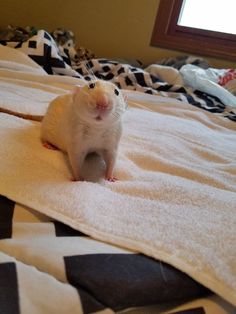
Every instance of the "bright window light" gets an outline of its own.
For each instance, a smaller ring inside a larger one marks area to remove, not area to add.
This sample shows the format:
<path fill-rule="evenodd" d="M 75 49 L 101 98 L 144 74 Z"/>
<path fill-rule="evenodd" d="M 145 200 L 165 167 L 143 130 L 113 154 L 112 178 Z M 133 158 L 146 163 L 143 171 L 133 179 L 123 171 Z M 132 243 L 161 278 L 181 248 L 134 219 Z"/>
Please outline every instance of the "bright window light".
<path fill-rule="evenodd" d="M 206 30 L 215 31 L 232 34 L 236 34 L 235 9 L 236 0 L 214 1 L 216 0 L 184 0 L 182 7 L 180 16 L 178 21 L 178 25 L 183 26 L 202 29 Z"/>

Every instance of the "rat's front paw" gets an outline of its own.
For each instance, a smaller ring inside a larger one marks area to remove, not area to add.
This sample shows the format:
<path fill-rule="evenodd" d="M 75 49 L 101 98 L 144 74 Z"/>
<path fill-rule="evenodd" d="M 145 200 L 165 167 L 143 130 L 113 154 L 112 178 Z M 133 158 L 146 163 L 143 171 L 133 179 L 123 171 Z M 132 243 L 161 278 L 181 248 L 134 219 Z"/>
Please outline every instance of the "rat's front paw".
<path fill-rule="evenodd" d="M 110 177 L 106 177 L 106 180 L 110 182 L 116 182 L 118 179 L 117 178 L 113 176 L 108 176 Z"/>
<path fill-rule="evenodd" d="M 54 150 L 58 150 L 59 149 L 55 146 L 47 142 L 43 142 L 43 146 L 48 149 Z"/>
<path fill-rule="evenodd" d="M 72 177 L 70 181 L 75 182 L 85 181 L 84 178 L 81 178 L 77 179 L 73 177 Z"/>

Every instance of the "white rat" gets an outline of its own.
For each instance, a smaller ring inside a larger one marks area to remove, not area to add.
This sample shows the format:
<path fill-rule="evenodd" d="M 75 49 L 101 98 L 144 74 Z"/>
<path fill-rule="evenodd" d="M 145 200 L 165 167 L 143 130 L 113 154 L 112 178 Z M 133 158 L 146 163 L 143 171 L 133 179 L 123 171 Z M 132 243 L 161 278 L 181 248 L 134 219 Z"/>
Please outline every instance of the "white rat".
<path fill-rule="evenodd" d="M 106 166 L 105 178 L 110 181 L 116 180 L 113 173 L 120 139 L 122 130 L 122 123 L 121 118 L 127 106 L 121 92 L 113 83 L 100 80 L 94 80 L 81 87 L 77 86 L 73 92 L 59 96 L 50 103 L 45 116 L 34 116 L 21 114 L 0 108 L 0 111 L 18 116 L 22 118 L 40 121 L 42 120 L 41 133 L 42 140 L 46 147 L 54 146 L 59 149 L 68 154 L 69 160 L 75 181 L 83 180 L 81 173 L 82 164 L 89 153 L 96 152 L 104 159 Z"/>
<path fill-rule="evenodd" d="M 121 116 L 126 108 L 126 104 L 121 93 L 113 83 L 100 80 L 96 80 L 87 84 L 82 87 L 77 87 L 73 93 L 63 95 L 58 97 L 50 103 L 47 112 L 42 121 L 42 141 L 50 143 L 68 154 L 69 159 L 75 180 L 82 180 L 80 172 L 86 156 L 91 152 L 95 152 L 102 156 L 106 164 L 106 171 L 105 178 L 113 182 L 115 179 L 113 172 L 116 159 L 118 146 L 122 131 Z"/>

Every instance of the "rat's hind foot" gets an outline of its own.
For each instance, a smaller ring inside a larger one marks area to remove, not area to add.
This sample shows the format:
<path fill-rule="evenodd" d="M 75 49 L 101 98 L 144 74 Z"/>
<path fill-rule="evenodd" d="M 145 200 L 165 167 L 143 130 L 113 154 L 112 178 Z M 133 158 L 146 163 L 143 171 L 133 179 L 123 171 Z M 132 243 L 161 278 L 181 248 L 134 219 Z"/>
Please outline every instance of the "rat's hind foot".
<path fill-rule="evenodd" d="M 54 150 L 58 150 L 59 149 L 55 146 L 47 142 L 43 142 L 43 146 L 48 149 Z"/>

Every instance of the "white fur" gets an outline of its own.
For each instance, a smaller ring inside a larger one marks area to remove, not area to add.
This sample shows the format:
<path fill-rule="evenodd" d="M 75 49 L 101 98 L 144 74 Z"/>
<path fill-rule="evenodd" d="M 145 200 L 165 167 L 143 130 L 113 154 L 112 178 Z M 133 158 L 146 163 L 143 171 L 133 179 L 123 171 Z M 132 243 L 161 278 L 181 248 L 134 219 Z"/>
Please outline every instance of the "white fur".
<path fill-rule="evenodd" d="M 83 162 L 88 153 L 95 152 L 102 156 L 106 164 L 106 179 L 113 181 L 113 172 L 117 155 L 117 151 L 122 129 L 121 118 L 122 114 L 125 110 L 126 104 L 122 95 L 113 83 L 98 80 L 89 83 L 82 87 L 77 87 L 73 93 L 63 95 L 58 97 L 50 103 L 48 110 L 42 122 L 42 138 L 43 142 L 47 142 L 53 145 L 67 153 L 69 158 L 75 180 L 81 180 L 82 178 L 80 173 Z M 95 84 L 94 88 L 91 84 Z"/>

